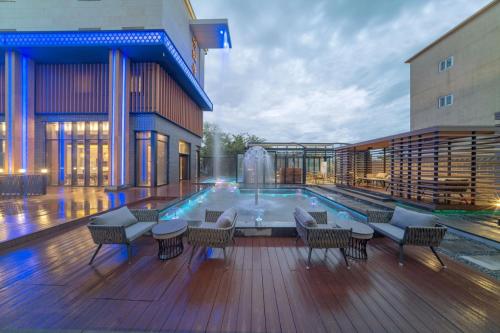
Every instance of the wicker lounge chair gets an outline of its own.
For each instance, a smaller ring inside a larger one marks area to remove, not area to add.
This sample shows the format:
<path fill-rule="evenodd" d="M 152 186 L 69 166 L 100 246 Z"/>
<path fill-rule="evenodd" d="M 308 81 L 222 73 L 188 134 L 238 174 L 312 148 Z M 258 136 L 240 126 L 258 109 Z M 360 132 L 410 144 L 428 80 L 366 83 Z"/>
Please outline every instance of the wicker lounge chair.
<path fill-rule="evenodd" d="M 229 226 L 223 227 L 218 227 L 218 218 L 225 212 L 221 211 L 213 211 L 207 210 L 205 214 L 205 221 L 199 226 L 188 226 L 187 237 L 188 243 L 193 246 L 189 262 L 190 264 L 194 255 L 196 248 L 201 246 L 206 247 L 222 248 L 224 255 L 224 262 L 227 263 L 226 252 L 226 247 L 233 243 L 234 243 L 234 234 L 237 217 L 236 211 L 234 211 L 234 216 Z"/>
<path fill-rule="evenodd" d="M 116 210 L 105 213 L 95 217 L 90 218 L 91 222 L 87 225 L 93 239 L 98 246 L 89 263 L 91 265 L 103 244 L 124 244 L 127 246 L 128 262 L 131 263 L 131 242 L 148 232 L 158 223 L 160 213 L 156 210 L 146 209 L 135 209 L 129 210 L 126 206 Z"/>
<path fill-rule="evenodd" d="M 399 259 L 399 264 L 403 266 L 404 256 L 404 246 L 408 245 L 429 247 L 440 263 L 445 269 L 446 266 L 441 259 L 435 250 L 440 244 L 446 234 L 447 228 L 437 223 L 437 218 L 431 214 L 424 214 L 398 207 L 393 211 L 368 211 L 367 214 L 369 225 L 377 232 L 385 236 L 398 243 L 400 248 Z"/>
<path fill-rule="evenodd" d="M 297 208 L 294 214 L 297 232 L 297 241 L 300 237 L 309 249 L 307 264 L 305 269 L 310 269 L 311 263 L 312 249 L 325 249 L 325 259 L 329 248 L 339 248 L 343 256 L 348 269 L 350 268 L 345 249 L 349 246 L 350 239 L 352 235 L 352 230 L 335 227 L 327 224 L 327 217 L 326 212 L 306 212 Z M 314 223 L 311 224 L 307 214 L 313 219 Z"/>

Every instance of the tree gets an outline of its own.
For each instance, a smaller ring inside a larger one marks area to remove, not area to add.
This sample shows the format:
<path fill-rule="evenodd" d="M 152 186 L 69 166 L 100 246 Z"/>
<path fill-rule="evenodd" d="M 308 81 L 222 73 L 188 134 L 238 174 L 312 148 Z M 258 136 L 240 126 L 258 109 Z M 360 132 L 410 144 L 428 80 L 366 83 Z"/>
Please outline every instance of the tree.
<path fill-rule="evenodd" d="M 214 156 L 214 142 L 217 136 L 219 136 L 221 145 L 220 154 L 232 156 L 244 153 L 246 149 L 247 144 L 251 142 L 254 143 L 261 143 L 265 142 L 265 139 L 246 133 L 234 134 L 221 131 L 219 127 L 212 123 L 205 122 L 204 125 L 203 140 L 201 150 L 201 156 L 204 157 Z"/>

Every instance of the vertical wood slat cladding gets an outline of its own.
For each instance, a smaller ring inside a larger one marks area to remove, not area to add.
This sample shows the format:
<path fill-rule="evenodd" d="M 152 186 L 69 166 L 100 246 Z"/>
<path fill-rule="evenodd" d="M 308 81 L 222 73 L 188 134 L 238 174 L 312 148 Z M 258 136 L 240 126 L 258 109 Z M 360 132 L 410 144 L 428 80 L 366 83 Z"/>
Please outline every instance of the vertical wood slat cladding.
<path fill-rule="evenodd" d="M 360 179 L 369 173 L 383 172 L 384 168 L 390 176 L 388 182 L 390 195 L 397 198 L 424 203 L 439 208 L 463 208 L 486 207 L 491 208 L 497 195 L 496 185 L 500 182 L 498 153 L 500 153 L 500 135 L 493 133 L 479 133 L 466 130 L 459 132 L 438 131 L 414 134 L 410 133 L 406 136 L 399 136 L 388 140 L 386 150 L 372 149 L 368 155 L 365 148 L 359 147 L 352 147 L 340 148 L 336 150 L 336 178 L 337 184 L 352 187 L 360 186 Z"/>
<path fill-rule="evenodd" d="M 4 77 L 5 66 L 4 64 L 0 64 L 0 114 L 6 113 L 5 112 L 5 75 Z"/>
<path fill-rule="evenodd" d="M 38 113 L 106 113 L 108 110 L 108 73 L 107 64 L 37 64 L 35 70 L 36 74 L 36 107 L 35 111 Z"/>
<path fill-rule="evenodd" d="M 130 107 L 131 112 L 154 112 L 159 114 L 182 127 L 200 136 L 202 135 L 203 127 L 203 114 L 201 110 L 172 78 L 164 70 L 161 66 L 155 63 L 133 63 L 131 66 L 131 84 Z"/>

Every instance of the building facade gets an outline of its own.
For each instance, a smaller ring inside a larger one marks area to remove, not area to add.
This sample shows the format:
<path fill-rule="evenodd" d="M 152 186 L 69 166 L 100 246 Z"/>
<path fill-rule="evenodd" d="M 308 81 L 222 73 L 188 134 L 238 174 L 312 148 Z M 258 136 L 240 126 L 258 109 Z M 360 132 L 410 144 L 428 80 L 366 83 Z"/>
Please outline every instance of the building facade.
<path fill-rule="evenodd" d="M 18 0 L 0 3 L 0 172 L 6 174 L 26 174 L 48 173 L 49 185 L 122 187 L 127 186 L 157 186 L 197 177 L 203 125 L 203 111 L 212 111 L 212 103 L 203 88 L 204 74 L 204 58 L 208 49 L 231 47 L 227 20 L 197 20 L 188 0 L 101 0 L 93 1 L 71 0 Z"/>
<path fill-rule="evenodd" d="M 495 122 L 495 113 L 500 111 L 500 1 L 495 0 L 406 61 L 410 65 L 411 129 L 416 130 L 436 126 L 492 126 Z"/>

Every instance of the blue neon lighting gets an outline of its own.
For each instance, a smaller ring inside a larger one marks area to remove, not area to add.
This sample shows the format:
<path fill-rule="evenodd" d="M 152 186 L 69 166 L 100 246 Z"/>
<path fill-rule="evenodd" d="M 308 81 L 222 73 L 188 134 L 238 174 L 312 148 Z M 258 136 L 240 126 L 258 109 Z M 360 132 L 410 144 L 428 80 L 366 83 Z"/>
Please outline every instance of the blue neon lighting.
<path fill-rule="evenodd" d="M 13 86 L 12 77 L 12 52 L 8 52 L 7 77 L 7 118 L 6 116 L 7 124 L 7 136 L 8 154 L 7 158 L 8 162 L 8 173 L 13 173 L 13 118 L 12 120 L 13 114 L 13 103 L 12 84 Z"/>
<path fill-rule="evenodd" d="M 155 30 L 129 31 L 126 30 L 122 31 L 84 31 L 62 32 L 8 32 L 0 33 L 0 48 L 6 49 L 20 47 L 18 48 L 41 47 L 77 47 L 90 46 L 116 48 L 132 46 L 161 46 L 165 47 L 170 55 L 189 82 L 197 97 L 201 99 L 200 107 L 207 110 L 212 110 L 213 105 L 189 67 L 184 60 L 168 35 L 165 30 Z"/>
<path fill-rule="evenodd" d="M 121 181 L 121 185 L 125 185 L 125 148 L 126 138 L 128 134 L 124 131 L 126 131 L 126 125 L 125 127 L 127 114 L 126 105 L 126 98 L 127 94 L 126 87 L 126 64 L 127 60 L 123 55 L 122 60 L 122 93 L 121 98 L 122 96 L 121 115 Z"/>
<path fill-rule="evenodd" d="M 22 168 L 27 170 L 27 166 L 28 156 L 27 158 L 28 150 L 28 60 L 25 56 L 22 59 L 22 143 L 21 141 L 22 147 Z"/>
<path fill-rule="evenodd" d="M 65 154 L 64 125 L 63 123 L 59 123 L 59 134 L 58 132 L 59 140 L 59 184 L 62 185 L 64 184 L 65 170 Z"/>
<path fill-rule="evenodd" d="M 116 83 L 116 50 L 112 50 L 112 97 L 111 118 L 111 157 L 110 155 L 111 163 L 111 181 L 112 185 L 116 185 L 115 182 L 115 170 L 116 166 L 114 162 L 115 160 L 115 136 L 116 132 L 115 121 L 115 105 L 116 91 L 115 87 Z"/>
<path fill-rule="evenodd" d="M 224 30 L 221 29 L 219 32 L 222 36 L 224 34 Z"/>

